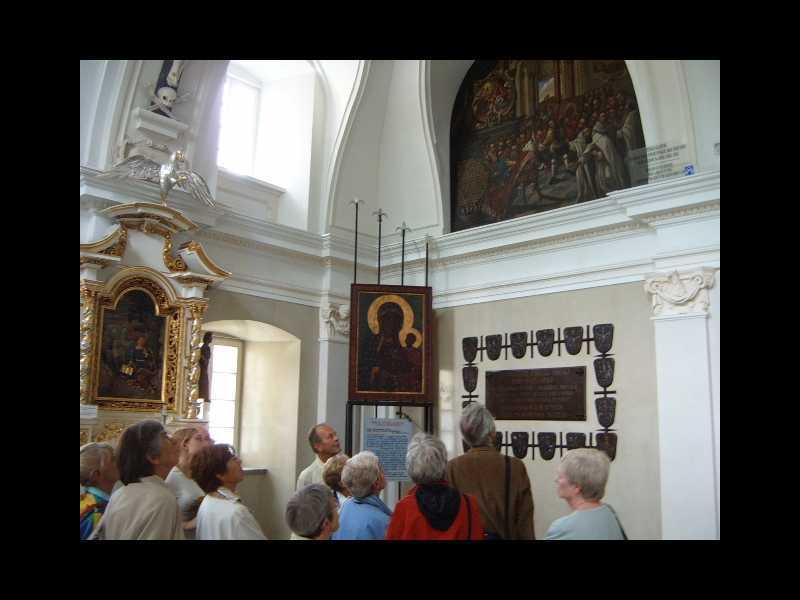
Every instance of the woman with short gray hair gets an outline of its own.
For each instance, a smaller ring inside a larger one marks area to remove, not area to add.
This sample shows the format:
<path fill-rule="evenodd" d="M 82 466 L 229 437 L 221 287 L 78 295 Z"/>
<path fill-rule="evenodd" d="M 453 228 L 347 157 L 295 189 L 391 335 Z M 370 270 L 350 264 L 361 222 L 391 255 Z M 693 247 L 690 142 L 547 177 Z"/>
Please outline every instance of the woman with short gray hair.
<path fill-rule="evenodd" d="M 362 451 L 346 461 L 342 473 L 341 481 L 350 491 L 352 496 L 343 502 L 340 512 L 340 529 L 332 536 L 333 540 L 359 540 L 384 539 L 392 512 L 377 495 L 385 488 L 386 482 L 378 457 L 370 451 Z"/>
<path fill-rule="evenodd" d="M 422 540 L 483 539 L 483 531 L 476 499 L 468 494 L 461 494 L 447 483 L 445 476 L 447 461 L 447 452 L 445 446 L 438 438 L 426 433 L 418 433 L 411 438 L 406 455 L 407 473 L 415 485 L 397 505 L 386 535 L 388 540 Z"/>
<path fill-rule="evenodd" d="M 496 427 L 494 417 L 484 405 L 474 402 L 464 409 L 460 422 L 460 428 L 464 441 L 471 447 L 466 453 L 451 460 L 447 467 L 447 479 L 458 491 L 474 494 L 478 501 L 482 521 L 486 530 L 486 540 L 507 539 L 535 539 L 533 516 L 534 508 L 530 481 L 524 463 L 516 457 L 501 454 L 495 447 Z"/>
<path fill-rule="evenodd" d="M 114 450 L 110 443 L 92 442 L 80 447 L 80 539 L 84 540 L 89 538 L 99 523 L 109 501 L 115 485 L 119 479 L 119 472 L 116 465 Z"/>
<path fill-rule="evenodd" d="M 547 532 L 546 539 L 579 540 L 622 540 L 627 538 L 614 510 L 607 504 L 602 503 L 610 468 L 610 461 L 605 452 L 592 448 L 577 448 L 567 452 L 558 468 L 556 480 L 558 496 L 566 501 L 573 512 L 554 521 Z"/>
<path fill-rule="evenodd" d="M 323 484 L 311 484 L 297 491 L 288 501 L 285 514 L 286 523 L 294 534 L 291 539 L 296 540 L 328 540 L 339 527 L 339 516 L 333 495 L 328 487 Z"/>

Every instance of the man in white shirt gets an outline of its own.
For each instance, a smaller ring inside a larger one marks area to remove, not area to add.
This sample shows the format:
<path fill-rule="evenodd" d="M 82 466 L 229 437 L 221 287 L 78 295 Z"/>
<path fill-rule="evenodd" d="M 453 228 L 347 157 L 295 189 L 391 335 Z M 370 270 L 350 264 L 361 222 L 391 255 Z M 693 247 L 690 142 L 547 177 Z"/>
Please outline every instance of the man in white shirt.
<path fill-rule="evenodd" d="M 329 424 L 323 423 L 311 428 L 308 435 L 309 443 L 312 449 L 317 456 L 313 462 L 305 469 L 300 474 L 297 481 L 296 490 L 299 490 L 310 484 L 323 483 L 323 468 L 326 461 L 331 457 L 341 453 L 341 448 L 337 432 Z"/>

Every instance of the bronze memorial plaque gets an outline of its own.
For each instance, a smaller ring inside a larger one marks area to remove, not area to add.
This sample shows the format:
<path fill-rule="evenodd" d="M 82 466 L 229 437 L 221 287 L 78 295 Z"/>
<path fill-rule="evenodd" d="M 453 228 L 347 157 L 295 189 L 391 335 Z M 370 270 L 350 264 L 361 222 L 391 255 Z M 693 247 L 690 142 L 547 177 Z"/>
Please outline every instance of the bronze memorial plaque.
<path fill-rule="evenodd" d="M 498 420 L 586 421 L 586 367 L 567 367 L 562 368 L 495 371 L 486 373 L 486 407 Z"/>

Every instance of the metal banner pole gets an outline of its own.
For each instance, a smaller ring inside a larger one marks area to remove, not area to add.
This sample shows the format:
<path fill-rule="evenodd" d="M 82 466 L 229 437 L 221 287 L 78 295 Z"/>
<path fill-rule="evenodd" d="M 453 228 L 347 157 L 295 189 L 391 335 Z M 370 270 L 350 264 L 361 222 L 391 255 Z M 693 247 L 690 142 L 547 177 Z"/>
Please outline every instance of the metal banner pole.
<path fill-rule="evenodd" d="M 401 285 L 405 284 L 404 283 L 404 262 L 405 236 L 406 232 L 411 230 L 406 224 L 404 220 L 402 225 L 395 230 L 401 230 L 401 238 L 402 242 L 401 247 Z"/>
<path fill-rule="evenodd" d="M 355 224 L 354 247 L 354 270 L 353 283 L 357 283 L 357 250 L 358 228 L 358 220 L 359 204 L 363 202 L 358 197 L 354 197 L 354 199 L 349 203 L 355 205 Z"/>
<path fill-rule="evenodd" d="M 428 285 L 428 276 L 429 254 L 429 240 L 426 234 L 425 243 L 425 287 L 429 286 Z"/>
<path fill-rule="evenodd" d="M 378 241 L 378 273 L 377 284 L 380 285 L 381 261 L 381 247 L 382 225 L 382 220 L 384 216 L 388 216 L 388 214 L 379 208 L 378 210 L 373 212 L 373 215 L 377 215 L 378 219 L 379 230 Z"/>

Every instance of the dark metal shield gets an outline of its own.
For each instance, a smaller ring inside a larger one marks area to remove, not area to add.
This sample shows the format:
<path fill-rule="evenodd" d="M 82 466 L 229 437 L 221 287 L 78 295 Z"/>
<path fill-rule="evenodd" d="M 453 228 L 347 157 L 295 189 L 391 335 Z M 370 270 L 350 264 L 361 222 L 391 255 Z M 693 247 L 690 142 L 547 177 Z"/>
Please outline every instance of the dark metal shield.
<path fill-rule="evenodd" d="M 515 332 L 510 334 L 510 340 L 512 353 L 515 358 L 522 358 L 525 356 L 527 348 L 528 333 L 525 331 L 521 332 Z"/>
<path fill-rule="evenodd" d="M 520 459 L 524 459 L 527 455 L 529 444 L 529 434 L 526 432 L 511 432 L 511 445 L 514 456 Z"/>
<path fill-rule="evenodd" d="M 613 462 L 615 458 L 616 454 L 618 437 L 616 433 L 608 432 L 610 433 L 599 433 L 596 435 L 597 449 L 605 451 Z"/>
<path fill-rule="evenodd" d="M 475 401 L 473 400 L 468 400 L 470 399 L 462 401 L 462 410 L 466 408 L 472 403 Z"/>
<path fill-rule="evenodd" d="M 608 428 L 612 426 L 615 420 L 616 401 L 614 397 L 601 397 L 596 399 L 596 409 L 599 423 L 605 428 Z"/>
<path fill-rule="evenodd" d="M 462 441 L 462 444 L 463 452 L 466 453 L 469 451 L 471 447 L 464 441 Z"/>
<path fill-rule="evenodd" d="M 462 339 L 462 350 L 464 358 L 467 363 L 472 363 L 475 359 L 477 354 L 478 346 L 478 337 L 467 337 Z"/>
<path fill-rule="evenodd" d="M 597 324 L 592 328 L 595 347 L 599 353 L 604 354 L 610 351 L 613 341 L 614 328 L 613 324 Z"/>
<path fill-rule="evenodd" d="M 495 437 L 494 447 L 499 451 L 503 450 L 502 449 L 503 441 L 503 436 L 502 432 L 496 432 Z"/>
<path fill-rule="evenodd" d="M 552 353 L 555 339 L 555 332 L 553 329 L 537 330 L 535 334 L 536 338 L 538 351 L 541 356 L 548 356 Z"/>
<path fill-rule="evenodd" d="M 552 432 L 547 432 L 541 433 L 541 432 L 537 434 L 539 448 L 541 457 L 545 460 L 550 460 L 555 456 L 556 442 L 556 434 Z"/>
<path fill-rule="evenodd" d="M 566 434 L 566 444 L 568 450 L 585 447 L 586 445 L 586 434 L 584 433 L 571 432 Z"/>
<path fill-rule="evenodd" d="M 487 355 L 490 360 L 497 360 L 500 356 L 502 348 L 502 337 L 501 333 L 496 335 L 490 335 L 485 337 L 486 349 Z"/>
<path fill-rule="evenodd" d="M 462 368 L 462 375 L 464 387 L 467 391 L 467 392 L 472 393 L 476 389 L 478 376 L 478 366 L 467 366 Z"/>
<path fill-rule="evenodd" d="M 609 388 L 612 384 L 614 379 L 615 359 L 608 357 L 596 359 L 594 362 L 594 367 L 597 381 L 600 386 L 604 388 Z"/>
<path fill-rule="evenodd" d="M 583 340 L 583 328 L 579 326 L 577 327 L 568 327 L 564 329 L 564 334 L 567 352 L 572 355 L 576 355 L 581 351 Z"/>

